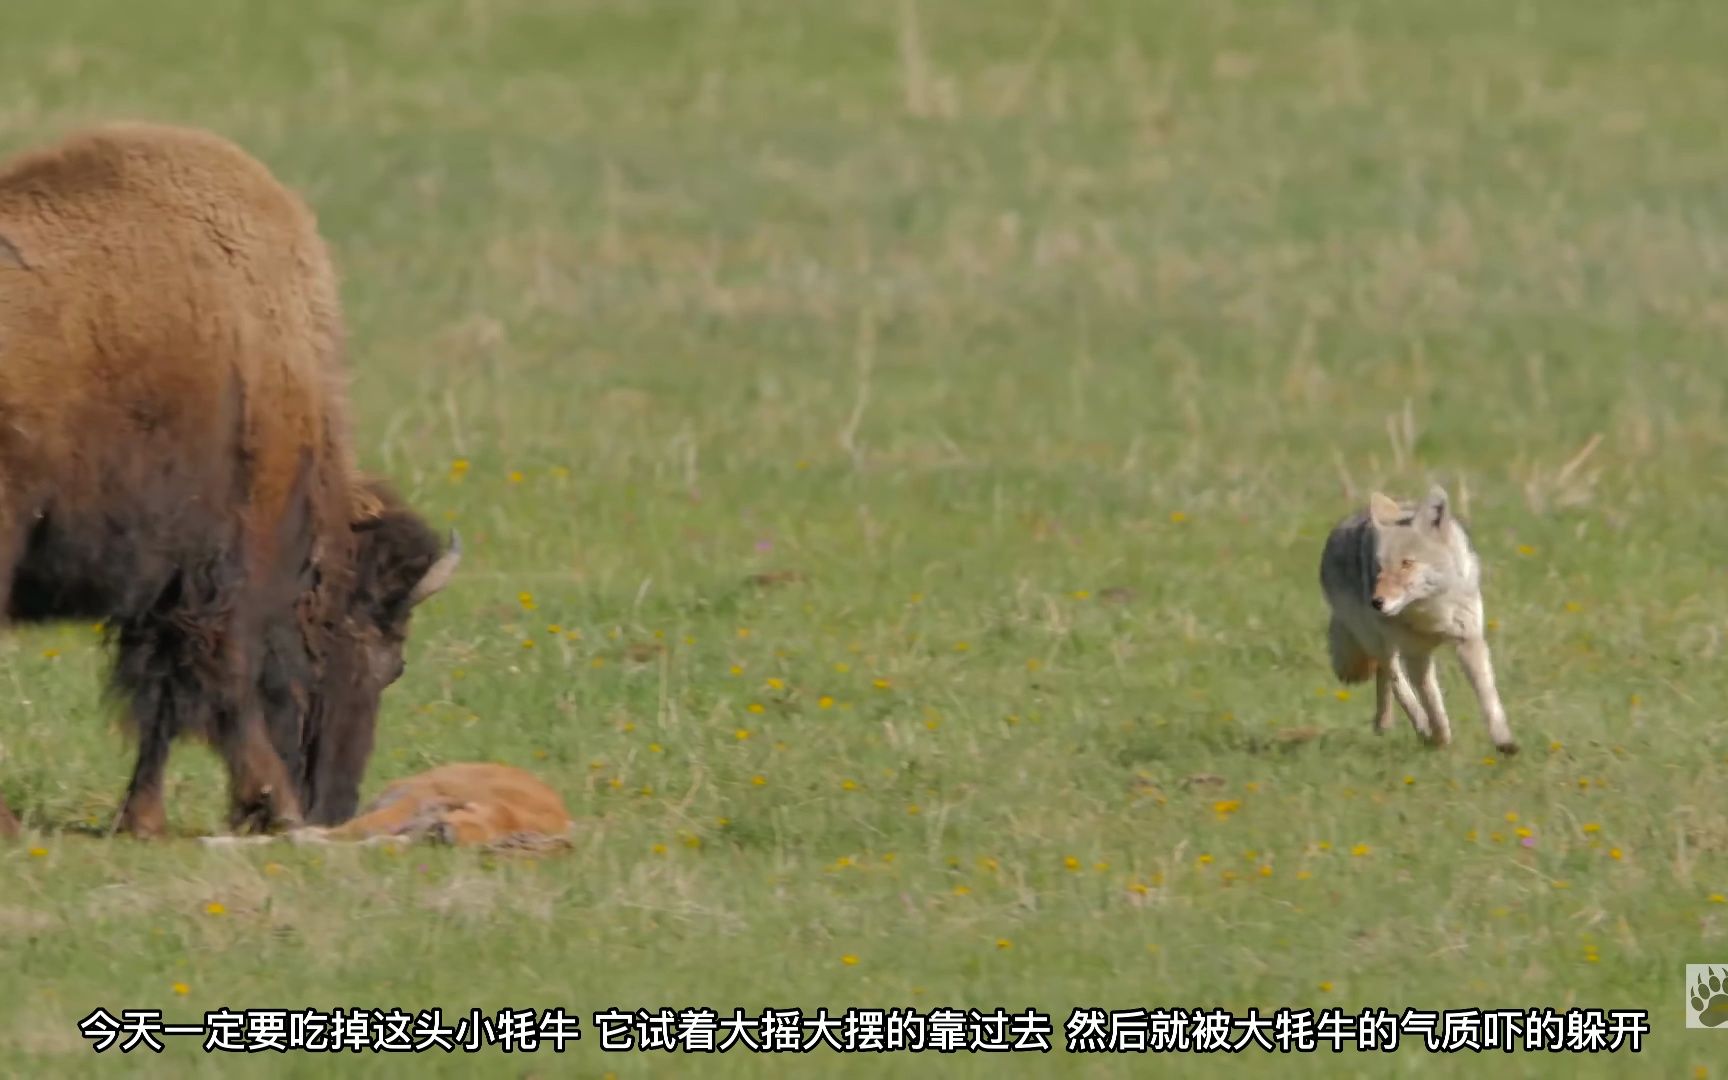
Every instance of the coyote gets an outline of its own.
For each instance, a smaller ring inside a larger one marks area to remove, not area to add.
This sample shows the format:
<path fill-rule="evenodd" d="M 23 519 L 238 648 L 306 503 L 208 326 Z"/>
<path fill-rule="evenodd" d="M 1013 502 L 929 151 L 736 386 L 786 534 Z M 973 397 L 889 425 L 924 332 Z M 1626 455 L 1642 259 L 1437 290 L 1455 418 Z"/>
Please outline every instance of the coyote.
<path fill-rule="evenodd" d="M 1501 753 L 1511 755 L 1518 749 L 1503 711 L 1485 636 L 1479 560 L 1464 527 L 1451 513 L 1446 490 L 1435 484 L 1420 505 L 1401 504 L 1376 491 L 1367 508 L 1338 523 L 1326 541 L 1320 565 L 1320 584 L 1331 611 L 1329 642 L 1333 671 L 1344 683 L 1361 683 L 1373 673 L 1376 683 L 1375 731 L 1390 729 L 1394 697 L 1410 719 L 1418 735 L 1435 746 L 1446 746 L 1452 739 L 1432 655 L 1445 642 L 1455 643 L 1460 662 L 1477 696 L 1491 740 Z"/>
<path fill-rule="evenodd" d="M 460 763 L 442 766 L 390 783 L 361 815 L 333 828 L 305 827 L 282 834 L 296 843 L 356 842 L 370 844 L 429 838 L 446 844 L 508 848 L 538 848 L 567 846 L 572 821 L 558 793 L 530 773 L 509 766 L 485 763 Z M 277 837 L 224 835 L 202 838 L 211 847 L 272 842 Z"/>

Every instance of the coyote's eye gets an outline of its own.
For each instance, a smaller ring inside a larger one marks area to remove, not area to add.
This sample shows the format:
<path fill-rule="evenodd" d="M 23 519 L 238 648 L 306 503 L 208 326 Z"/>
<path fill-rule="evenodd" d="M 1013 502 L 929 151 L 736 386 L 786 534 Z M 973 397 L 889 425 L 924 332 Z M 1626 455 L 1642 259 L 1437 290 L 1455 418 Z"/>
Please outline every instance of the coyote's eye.
<path fill-rule="evenodd" d="M 1415 564 L 1413 559 L 1405 558 L 1407 559 L 1402 560 L 1401 567 L 1403 570 L 1408 571 L 1414 569 Z"/>

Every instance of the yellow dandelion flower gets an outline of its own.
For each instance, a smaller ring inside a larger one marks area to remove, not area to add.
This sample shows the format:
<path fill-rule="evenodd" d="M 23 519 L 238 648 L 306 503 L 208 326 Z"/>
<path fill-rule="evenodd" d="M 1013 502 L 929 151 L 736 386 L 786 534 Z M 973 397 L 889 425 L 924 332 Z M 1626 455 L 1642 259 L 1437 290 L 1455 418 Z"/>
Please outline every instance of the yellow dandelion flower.
<path fill-rule="evenodd" d="M 1222 800 L 1216 801 L 1213 805 L 1214 812 L 1221 817 L 1225 817 L 1239 809 L 1241 804 L 1239 800 Z"/>
<path fill-rule="evenodd" d="M 518 485 L 524 482 L 525 477 L 523 473 L 518 470 L 512 470 L 508 475 L 508 482 L 513 485 Z"/>
<path fill-rule="evenodd" d="M 969 886 L 962 884 L 954 885 L 953 891 L 954 895 L 962 897 L 969 895 L 972 891 Z"/>
<path fill-rule="evenodd" d="M 847 673 L 851 670 L 850 665 L 844 662 L 836 662 L 833 666 L 833 670 L 837 673 L 843 674 Z"/>
<path fill-rule="evenodd" d="M 1073 598 L 1076 600 L 1083 601 L 1089 598 L 1091 594 L 1089 590 L 1077 590 L 1072 593 Z"/>
<path fill-rule="evenodd" d="M 521 647 L 525 650 L 533 650 L 536 646 L 536 642 L 532 639 L 523 639 L 521 642 Z"/>
<path fill-rule="evenodd" d="M 1012 948 L 1012 942 L 1006 938 L 998 938 L 995 943 L 997 950 L 1007 950 Z"/>
<path fill-rule="evenodd" d="M 857 790 L 858 785 L 853 779 L 844 779 L 841 784 L 842 790 L 851 791 Z"/>
<path fill-rule="evenodd" d="M 191 992 L 188 983 L 177 981 L 172 984 L 171 988 L 173 993 L 179 996 L 186 996 Z"/>
<path fill-rule="evenodd" d="M 1334 695 L 1336 699 L 1342 702 L 1348 702 L 1351 698 L 1351 693 L 1348 689 L 1342 688 L 1334 690 Z"/>
<path fill-rule="evenodd" d="M 1494 757 L 1486 756 L 1481 759 L 1481 764 L 1486 767 L 1493 767 L 1498 764 L 1498 760 Z"/>
<path fill-rule="evenodd" d="M 643 797 L 653 796 L 654 790 L 650 785 L 645 785 L 640 788 L 638 794 Z"/>
<path fill-rule="evenodd" d="M 1274 872 L 1271 864 L 1264 864 L 1259 867 L 1258 873 L 1263 878 L 1268 878 L 1272 876 Z"/>
<path fill-rule="evenodd" d="M 747 706 L 747 711 L 753 714 L 761 714 L 765 712 L 765 707 L 761 703 L 753 702 Z"/>
<path fill-rule="evenodd" d="M 699 849 L 702 845 L 702 840 L 700 836 L 693 834 L 687 834 L 681 839 L 685 846 L 692 849 Z"/>
<path fill-rule="evenodd" d="M 1184 512 L 1180 510 L 1173 510 L 1169 516 L 1169 521 L 1174 524 L 1180 524 L 1188 521 L 1188 515 Z"/>
<path fill-rule="evenodd" d="M 1554 889 L 1562 890 L 1570 888 L 1568 880 L 1554 880 L 1551 884 Z"/>
<path fill-rule="evenodd" d="M 1516 548 L 1517 552 L 1520 556 L 1529 557 L 1534 555 L 1536 551 L 1534 547 L 1528 544 L 1521 544 Z"/>
<path fill-rule="evenodd" d="M 1317 845 L 1317 849 L 1322 852 L 1329 851 L 1332 846 L 1329 841 L 1320 841 Z"/>
<path fill-rule="evenodd" d="M 860 962 L 859 957 L 853 954 L 847 954 L 842 956 L 841 960 L 844 965 L 849 966 L 855 966 Z"/>
<path fill-rule="evenodd" d="M 757 774 L 752 777 L 751 783 L 755 786 L 759 787 L 767 785 L 767 781 L 766 777 L 760 774 Z"/>
<path fill-rule="evenodd" d="M 921 812 L 921 808 L 916 804 L 909 804 L 906 809 L 907 814 L 910 816 L 918 816 Z"/>
<path fill-rule="evenodd" d="M 994 873 L 999 869 L 999 863 L 995 858 L 986 856 L 979 859 L 978 863 L 981 868 L 989 872 Z"/>
<path fill-rule="evenodd" d="M 1559 740 L 1550 741 L 1549 748 L 1550 753 L 1558 753 L 1562 751 L 1563 745 Z"/>
<path fill-rule="evenodd" d="M 268 876 L 277 876 L 284 872 L 285 868 L 282 864 L 272 861 L 266 863 L 263 867 L 263 872 Z"/>
<path fill-rule="evenodd" d="M 1719 904 L 1728 903 L 1728 897 L 1721 893 L 1712 893 L 1708 898 L 1709 902 Z"/>
<path fill-rule="evenodd" d="M 1623 857 L 1621 849 L 1617 848 L 1612 848 L 1609 852 L 1609 857 L 1616 861 L 1620 861 Z"/>
<path fill-rule="evenodd" d="M 832 696 L 824 694 L 818 698 L 817 704 L 820 709 L 830 709 L 835 705 L 835 700 Z"/>
<path fill-rule="evenodd" d="M 1582 831 L 1588 834 L 1594 834 L 1600 832 L 1601 828 L 1599 823 L 1590 822 L 1586 823 L 1582 826 Z"/>
<path fill-rule="evenodd" d="M 773 690 L 783 690 L 785 686 L 784 680 L 778 677 L 771 677 L 766 680 L 766 687 Z"/>
<path fill-rule="evenodd" d="M 667 846 L 663 843 L 655 843 L 651 849 L 652 853 L 656 855 L 663 855 L 667 854 L 668 850 Z"/>
<path fill-rule="evenodd" d="M 1100 873 L 1109 871 L 1109 863 L 1102 861 L 1094 862 L 1093 870 Z"/>
<path fill-rule="evenodd" d="M 591 667 L 598 669 L 605 667 L 605 658 L 596 656 L 591 661 Z"/>
<path fill-rule="evenodd" d="M 1569 613 L 1577 613 L 1582 611 L 1583 605 L 1576 601 L 1566 601 L 1564 607 L 1565 611 Z"/>
<path fill-rule="evenodd" d="M 1476 842 L 1478 838 L 1478 831 L 1475 829 L 1469 829 L 1466 834 L 1466 840 L 1469 842 Z"/>
<path fill-rule="evenodd" d="M 458 479 L 467 474 L 470 469 L 471 465 L 467 459 L 457 458 L 451 462 L 450 471 L 452 478 Z"/>
<path fill-rule="evenodd" d="M 1513 832 L 1521 839 L 1531 838 L 1534 834 L 1533 830 L 1525 826 L 1520 826 Z"/>
<path fill-rule="evenodd" d="M 1330 993 L 1333 989 L 1333 983 L 1329 981 L 1324 981 L 1318 984 L 1318 988 L 1323 993 Z"/>
<path fill-rule="evenodd" d="M 1071 872 L 1078 871 L 1080 867 L 1080 861 L 1077 857 L 1071 856 L 1064 857 L 1064 865 L 1067 870 Z"/>
<path fill-rule="evenodd" d="M 1353 857 L 1362 857 L 1366 856 L 1370 853 L 1371 849 L 1369 845 L 1365 843 L 1358 843 L 1352 848 L 1351 853 Z"/>
<path fill-rule="evenodd" d="M 750 738 L 751 732 L 746 729 L 740 728 L 735 731 L 735 739 L 739 741 L 744 741 Z"/>
<path fill-rule="evenodd" d="M 609 781 L 609 785 L 612 789 L 617 790 L 623 788 L 623 781 L 621 777 L 614 776 Z"/>
<path fill-rule="evenodd" d="M 1259 793 L 1261 787 L 1260 782 L 1249 782 L 1243 786 L 1245 790 L 1249 794 Z M 1225 720 L 1233 719 L 1230 713 L 1225 713 Z"/>
<path fill-rule="evenodd" d="M 659 754 L 663 752 L 663 747 L 657 743 L 650 743 L 648 748 L 651 753 Z"/>
<path fill-rule="evenodd" d="M 206 913 L 211 916 L 223 916 L 226 912 L 226 907 L 221 903 L 216 901 L 212 901 L 206 904 L 205 909 Z"/>
<path fill-rule="evenodd" d="M 752 632 L 750 628 L 746 627 L 739 627 L 736 631 L 736 636 L 741 639 L 750 637 Z"/>
<path fill-rule="evenodd" d="M 35 846 L 29 849 L 29 855 L 34 858 L 45 858 L 49 853 L 47 848 L 39 846 Z"/>
<path fill-rule="evenodd" d="M 1515 812 L 1508 812 L 1504 815 L 1504 819 L 1509 823 L 1516 823 L 1519 819 L 1519 815 Z"/>
<path fill-rule="evenodd" d="M 878 677 L 873 680 L 873 686 L 879 690 L 887 690 L 891 688 L 891 683 L 888 678 Z"/>
<path fill-rule="evenodd" d="M 1204 853 L 1198 856 L 1197 861 L 1199 865 L 1204 866 L 1210 865 L 1214 860 L 1213 855 Z"/>
<path fill-rule="evenodd" d="M 1403 783 L 1407 786 L 1413 786 L 1416 781 L 1415 777 L 1411 775 L 1405 775 L 1403 778 Z"/>
<path fill-rule="evenodd" d="M 1137 895 L 1143 896 L 1148 894 L 1150 890 L 1148 886 L 1137 880 L 1130 883 L 1128 887 L 1129 891 Z"/>
<path fill-rule="evenodd" d="M 940 720 L 933 718 L 925 720 L 925 725 L 927 730 L 934 731 L 938 729 L 940 725 Z"/>
<path fill-rule="evenodd" d="M 1302 880 L 1304 881 L 1310 879 L 1312 875 L 1309 870 L 1304 869 L 1298 871 L 1295 876 L 1297 880 Z"/>

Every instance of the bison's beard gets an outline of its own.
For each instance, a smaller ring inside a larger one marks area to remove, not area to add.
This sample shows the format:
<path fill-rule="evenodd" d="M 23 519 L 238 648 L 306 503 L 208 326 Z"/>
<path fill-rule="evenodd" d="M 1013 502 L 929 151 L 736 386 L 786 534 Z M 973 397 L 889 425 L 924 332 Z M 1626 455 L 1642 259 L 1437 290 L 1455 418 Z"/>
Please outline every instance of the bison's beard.
<path fill-rule="evenodd" d="M 384 687 L 370 676 L 364 643 L 352 636 L 330 643 L 320 658 L 313 655 L 296 631 L 286 627 L 269 635 L 259 683 L 270 737 L 295 784 L 306 824 L 328 826 L 344 823 L 357 812 L 361 786 L 373 748 L 376 720 Z"/>

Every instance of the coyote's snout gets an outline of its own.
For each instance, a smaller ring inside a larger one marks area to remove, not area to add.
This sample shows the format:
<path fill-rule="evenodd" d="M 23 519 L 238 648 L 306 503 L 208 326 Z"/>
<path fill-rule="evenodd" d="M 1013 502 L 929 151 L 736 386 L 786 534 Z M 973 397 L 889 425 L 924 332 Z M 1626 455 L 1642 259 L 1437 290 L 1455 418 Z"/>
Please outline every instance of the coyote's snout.
<path fill-rule="evenodd" d="M 1455 643 L 1462 666 L 1478 698 L 1491 739 L 1504 754 L 1518 750 L 1500 703 L 1484 629 L 1479 560 L 1462 525 L 1451 513 L 1446 492 L 1436 485 L 1420 504 L 1402 504 L 1375 492 L 1367 509 L 1341 521 L 1328 536 L 1320 565 L 1320 582 L 1331 611 L 1329 642 L 1334 673 L 1345 683 L 1363 682 L 1372 674 L 1376 681 L 1376 731 L 1389 729 L 1394 698 L 1407 715 L 1420 736 L 1440 746 L 1452 738 L 1433 662 L 1433 651 L 1448 641 Z"/>

